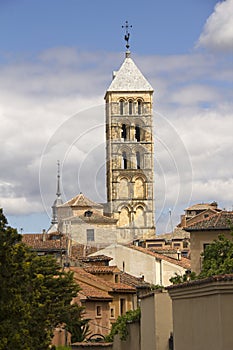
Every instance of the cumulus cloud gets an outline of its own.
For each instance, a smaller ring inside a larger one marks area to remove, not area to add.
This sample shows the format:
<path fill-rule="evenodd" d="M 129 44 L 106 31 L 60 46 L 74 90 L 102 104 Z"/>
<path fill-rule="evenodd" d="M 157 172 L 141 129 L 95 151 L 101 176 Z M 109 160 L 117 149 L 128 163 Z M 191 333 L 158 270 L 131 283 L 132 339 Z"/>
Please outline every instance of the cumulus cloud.
<path fill-rule="evenodd" d="M 216 51 L 224 52 L 230 51 L 228 52 L 233 52 L 233 0 L 227 0 L 217 3 L 214 11 L 211 15 L 207 20 L 203 31 L 198 40 L 197 47 L 204 47 Z"/>
<path fill-rule="evenodd" d="M 101 202 L 106 201 L 105 186 L 105 127 L 104 96 L 106 89 L 110 83 L 112 70 L 118 69 L 123 58 L 119 54 L 93 53 L 85 53 L 78 50 L 66 48 L 57 48 L 40 53 L 34 60 L 29 59 L 5 62 L 0 65 L 0 114 L 1 126 L 0 131 L 1 145 L 0 203 L 5 209 L 7 214 L 18 215 L 25 213 L 46 212 L 50 215 L 56 191 L 56 162 L 60 158 L 63 201 L 67 200 L 81 191 L 94 200 Z M 188 55 L 163 57 L 159 56 L 133 57 L 136 63 L 154 87 L 155 91 L 154 107 L 155 149 L 155 194 L 158 232 L 170 231 L 169 208 L 171 208 L 173 223 L 178 223 L 180 215 L 190 202 L 216 200 L 221 205 L 227 208 L 231 205 L 232 181 L 232 145 L 232 100 L 229 89 L 231 67 L 230 62 L 211 55 L 194 52 Z"/>

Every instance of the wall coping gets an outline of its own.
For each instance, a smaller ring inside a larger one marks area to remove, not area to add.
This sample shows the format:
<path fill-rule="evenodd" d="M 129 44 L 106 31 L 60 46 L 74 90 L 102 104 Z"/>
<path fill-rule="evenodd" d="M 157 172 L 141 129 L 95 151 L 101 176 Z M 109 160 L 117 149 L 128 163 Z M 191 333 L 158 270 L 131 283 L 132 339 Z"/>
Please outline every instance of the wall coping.
<path fill-rule="evenodd" d="M 172 299 L 177 299 L 192 298 L 201 297 L 209 295 L 226 294 L 233 294 L 233 274 L 222 275 L 212 276 L 208 278 L 202 279 L 186 282 L 181 284 L 173 285 L 166 287 L 166 290 L 168 290 L 169 294 Z"/>

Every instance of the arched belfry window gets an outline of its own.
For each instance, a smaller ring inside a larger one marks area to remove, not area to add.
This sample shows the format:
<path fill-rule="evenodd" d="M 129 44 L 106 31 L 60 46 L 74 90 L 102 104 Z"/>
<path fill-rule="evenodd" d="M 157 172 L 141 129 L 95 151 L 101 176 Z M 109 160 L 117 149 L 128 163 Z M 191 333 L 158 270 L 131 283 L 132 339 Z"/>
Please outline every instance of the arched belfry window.
<path fill-rule="evenodd" d="M 143 101 L 139 100 L 137 102 L 137 109 L 138 115 L 141 115 L 142 113 L 142 102 Z"/>
<path fill-rule="evenodd" d="M 129 115 L 132 115 L 133 113 L 133 101 L 131 100 L 130 99 L 128 103 L 129 111 Z"/>
<path fill-rule="evenodd" d="M 121 99 L 119 103 L 120 103 L 120 115 L 123 115 L 124 113 L 124 100 Z"/>
<path fill-rule="evenodd" d="M 123 169 L 127 169 L 127 157 L 126 152 L 123 152 L 122 155 L 122 167 Z"/>
<path fill-rule="evenodd" d="M 125 140 L 126 140 L 127 136 L 127 129 L 125 124 L 122 124 L 121 133 L 121 138 Z"/>
<path fill-rule="evenodd" d="M 141 167 L 141 161 L 140 152 L 136 152 L 136 165 L 137 169 L 140 169 Z"/>
<path fill-rule="evenodd" d="M 139 126 L 137 125 L 136 124 L 135 131 L 135 137 L 137 142 L 140 142 L 141 136 L 140 138 L 141 134 L 141 131 Z"/>

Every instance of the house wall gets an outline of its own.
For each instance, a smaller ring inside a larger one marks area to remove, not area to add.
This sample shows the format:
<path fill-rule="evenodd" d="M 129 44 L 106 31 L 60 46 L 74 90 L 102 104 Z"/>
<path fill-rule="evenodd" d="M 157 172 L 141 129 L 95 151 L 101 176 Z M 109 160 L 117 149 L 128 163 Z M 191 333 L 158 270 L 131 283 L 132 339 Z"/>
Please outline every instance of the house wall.
<path fill-rule="evenodd" d="M 196 286 L 196 281 L 185 286 L 180 286 L 170 289 L 169 293 L 172 299 L 174 338 L 174 350 L 200 350 L 204 349 L 219 350 L 228 350 L 233 349 L 233 334 L 232 330 L 233 310 L 233 281 L 222 280 L 224 281 L 218 281 L 206 282 Z"/>
<path fill-rule="evenodd" d="M 199 274 L 201 270 L 201 254 L 204 250 L 203 248 L 205 243 L 206 244 L 211 243 L 214 239 L 218 239 L 218 235 L 222 233 L 223 234 L 227 237 L 227 238 L 232 239 L 232 237 L 230 233 L 230 230 L 205 230 L 207 231 L 201 230 L 203 231 L 190 231 L 190 237 L 191 259 L 191 270 Z"/>
<path fill-rule="evenodd" d="M 157 259 L 153 256 L 140 251 L 135 250 L 122 245 L 112 245 L 90 255 L 103 254 L 113 258 L 109 265 L 117 265 L 118 268 L 134 276 L 139 277 L 143 275 L 145 281 L 157 285 L 163 285 L 165 286 L 170 285 L 169 279 L 174 276 L 175 272 L 182 275 L 185 273 L 185 269 L 177 265 L 172 264 L 164 260 Z"/>
<path fill-rule="evenodd" d="M 105 336 L 105 335 L 109 334 L 111 328 L 110 319 L 109 321 L 110 313 L 110 307 L 109 302 L 99 301 L 85 301 L 87 302 L 81 304 L 85 306 L 85 313 L 84 317 L 86 318 L 90 318 L 91 319 L 89 323 L 91 334 L 100 334 Z M 101 316 L 97 316 L 97 306 L 101 306 Z"/>
<path fill-rule="evenodd" d="M 168 350 L 168 342 L 170 334 L 173 330 L 172 319 L 172 304 L 171 299 L 167 292 L 156 292 L 147 296 L 143 297 L 141 301 L 141 322 L 140 326 L 141 334 L 141 350 Z"/>

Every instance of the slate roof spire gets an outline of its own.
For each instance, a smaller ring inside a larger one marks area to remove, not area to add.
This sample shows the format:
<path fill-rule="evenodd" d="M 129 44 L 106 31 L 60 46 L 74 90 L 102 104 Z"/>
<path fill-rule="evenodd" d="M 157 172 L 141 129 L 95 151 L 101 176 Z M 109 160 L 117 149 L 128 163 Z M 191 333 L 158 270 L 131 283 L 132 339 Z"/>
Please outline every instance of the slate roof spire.
<path fill-rule="evenodd" d="M 53 225 L 58 223 L 57 212 L 57 206 L 63 204 L 63 202 L 61 198 L 60 183 L 60 163 L 61 162 L 57 161 L 57 186 L 56 199 L 53 204 L 52 208 L 53 216 L 51 222 L 52 226 Z"/>

